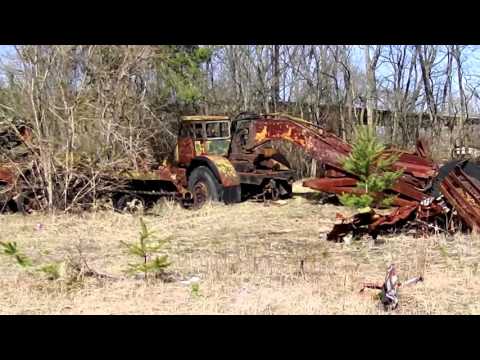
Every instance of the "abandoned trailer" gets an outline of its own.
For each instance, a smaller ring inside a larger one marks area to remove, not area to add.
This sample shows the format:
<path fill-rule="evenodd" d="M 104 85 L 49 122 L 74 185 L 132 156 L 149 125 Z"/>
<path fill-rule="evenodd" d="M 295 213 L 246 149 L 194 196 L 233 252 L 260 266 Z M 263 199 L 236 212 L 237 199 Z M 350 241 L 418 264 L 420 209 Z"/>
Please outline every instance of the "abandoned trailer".
<path fill-rule="evenodd" d="M 106 187 L 96 195 L 110 197 L 116 209 L 122 211 L 134 211 L 149 206 L 162 197 L 175 198 L 187 207 L 199 208 L 208 201 L 219 201 L 229 204 L 253 198 L 274 200 L 291 197 L 295 173 L 284 155 L 274 147 L 273 141 L 291 142 L 322 165 L 319 177 L 303 181 L 304 186 L 325 193 L 335 195 L 359 192 L 356 187 L 359 177 L 343 169 L 342 162 L 351 152 L 351 146 L 338 137 L 324 129 L 302 119 L 279 113 L 268 114 L 242 113 L 232 119 L 225 116 L 186 116 L 181 119 L 177 142 L 173 156 L 160 165 L 152 165 L 140 158 L 136 169 L 122 169 L 102 177 L 122 186 Z M 453 161 L 439 168 L 429 157 L 428 148 L 420 139 L 414 153 L 392 148 L 386 149 L 385 154 L 398 154 L 398 159 L 392 167 L 404 171 L 401 177 L 384 195 L 395 195 L 394 204 L 397 208 L 387 215 L 380 215 L 371 210 L 348 219 L 340 217 L 340 221 L 328 236 L 329 240 L 340 241 L 348 232 L 367 232 L 375 236 L 380 232 L 408 224 L 421 224 L 427 228 L 440 224 L 448 231 L 456 231 L 460 223 L 470 230 L 480 229 L 480 168 L 472 161 Z M 31 212 L 45 206 L 46 191 L 42 182 L 38 181 L 39 173 L 23 154 L 13 160 L 7 157 L 0 166 L 0 206 L 2 210 Z M 31 134 L 25 125 L 17 130 L 17 139 L 7 132 L 0 134 L 4 155 L 25 143 L 29 144 L 30 158 L 35 155 Z"/>

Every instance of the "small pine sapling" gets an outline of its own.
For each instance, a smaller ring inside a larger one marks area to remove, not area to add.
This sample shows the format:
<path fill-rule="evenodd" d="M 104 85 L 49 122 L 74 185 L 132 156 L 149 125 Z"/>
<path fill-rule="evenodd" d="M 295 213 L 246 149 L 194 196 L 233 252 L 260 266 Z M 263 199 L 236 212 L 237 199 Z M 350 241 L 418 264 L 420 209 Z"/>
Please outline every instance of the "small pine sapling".
<path fill-rule="evenodd" d="M 63 263 L 61 262 L 54 262 L 42 266 L 37 270 L 45 274 L 48 280 L 56 280 L 61 278 L 62 274 L 62 267 Z"/>
<path fill-rule="evenodd" d="M 379 142 L 373 129 L 369 126 L 359 126 L 356 130 L 356 139 L 350 154 L 345 160 L 342 167 L 347 171 L 358 176 L 359 180 L 357 184 L 357 188 L 360 194 L 342 194 L 339 201 L 345 206 L 359 209 L 372 207 L 372 205 L 389 206 L 393 203 L 395 197 L 389 196 L 382 199 L 379 195 L 385 190 L 390 188 L 403 174 L 402 170 L 396 171 L 392 171 L 392 165 L 398 160 L 398 156 L 394 155 L 387 156 L 384 152 L 385 146 Z"/>
<path fill-rule="evenodd" d="M 61 263 L 54 263 L 39 265 L 34 265 L 31 259 L 27 256 L 19 251 L 18 246 L 16 242 L 0 242 L 0 246 L 2 249 L 2 254 L 14 259 L 17 264 L 26 269 L 30 269 L 34 271 L 40 272 L 45 274 L 49 280 L 58 280 L 61 276 Z"/>
<path fill-rule="evenodd" d="M 14 259 L 15 259 L 16 263 L 22 267 L 24 268 L 29 267 L 33 264 L 29 258 L 18 250 L 18 247 L 16 242 L 1 242 L 0 240 L 0 246 L 2 249 L 2 254 L 10 257 Z"/>
<path fill-rule="evenodd" d="M 191 292 L 192 296 L 196 297 L 200 297 L 200 287 L 198 283 L 192 283 L 191 286 Z"/>
<path fill-rule="evenodd" d="M 159 239 L 154 236 L 155 231 L 149 231 L 143 219 L 140 218 L 141 229 L 138 243 L 132 244 L 121 241 L 121 243 L 127 250 L 129 254 L 141 259 L 138 263 L 129 263 L 126 272 L 132 274 L 139 273 L 143 273 L 145 281 L 148 282 L 148 274 L 160 275 L 163 274 L 165 269 L 171 264 L 168 260 L 168 255 L 156 256 L 154 255 L 160 253 L 163 246 L 169 239 Z"/>

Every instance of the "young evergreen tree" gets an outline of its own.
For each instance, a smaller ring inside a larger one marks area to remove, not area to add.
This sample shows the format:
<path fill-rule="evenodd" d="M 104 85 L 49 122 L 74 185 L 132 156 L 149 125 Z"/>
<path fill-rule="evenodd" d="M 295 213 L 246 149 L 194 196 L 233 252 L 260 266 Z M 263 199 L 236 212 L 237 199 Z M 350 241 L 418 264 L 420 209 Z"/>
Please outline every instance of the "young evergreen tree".
<path fill-rule="evenodd" d="M 362 194 L 344 194 L 340 196 L 340 202 L 346 206 L 356 208 L 364 208 L 374 206 L 390 206 L 395 198 L 391 196 L 382 198 L 379 194 L 391 187 L 402 175 L 403 171 L 393 171 L 392 166 L 399 158 L 394 155 L 388 156 L 384 154 L 385 146 L 379 142 L 373 129 L 369 126 L 360 126 L 356 128 L 356 139 L 350 154 L 343 163 L 343 168 L 347 171 L 358 176 L 359 180 L 356 186 Z"/>
<path fill-rule="evenodd" d="M 153 236 L 154 232 L 149 230 L 141 217 L 140 222 L 141 228 L 139 240 L 137 244 L 132 244 L 121 241 L 121 244 L 126 247 L 128 253 L 138 258 L 140 260 L 136 263 L 129 263 L 127 272 L 132 274 L 139 273 L 143 273 L 145 281 L 148 282 L 148 274 L 160 275 L 171 264 L 168 260 L 168 255 L 156 256 L 156 254 L 160 253 L 164 244 L 168 241 L 168 238 L 160 240 Z"/>

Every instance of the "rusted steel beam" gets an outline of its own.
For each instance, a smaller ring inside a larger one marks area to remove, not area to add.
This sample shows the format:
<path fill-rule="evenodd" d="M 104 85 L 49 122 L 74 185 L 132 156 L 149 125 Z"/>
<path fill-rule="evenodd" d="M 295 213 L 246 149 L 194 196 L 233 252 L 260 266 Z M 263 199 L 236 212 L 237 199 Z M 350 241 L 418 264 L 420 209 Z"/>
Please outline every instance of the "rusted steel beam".
<path fill-rule="evenodd" d="M 402 195 L 403 195 L 409 199 L 414 200 L 419 202 L 426 198 L 426 196 L 423 192 L 419 191 L 416 189 L 411 185 L 401 179 L 399 179 L 394 185 L 391 189 Z"/>
<path fill-rule="evenodd" d="M 346 187 L 355 186 L 357 183 L 357 179 L 348 177 L 344 177 L 340 178 L 316 178 L 303 181 L 303 186 L 312 188 L 317 189 L 321 191 L 327 192 L 334 191 L 339 187 Z"/>
<path fill-rule="evenodd" d="M 316 178 L 303 181 L 303 186 L 319 191 L 341 195 L 345 193 L 355 193 L 360 195 L 364 193 L 361 189 L 356 188 L 357 179 L 349 177 L 345 177 L 341 178 Z M 427 196 L 407 183 L 399 180 L 392 190 L 398 192 L 399 196 L 396 197 L 393 204 L 397 206 L 408 206 L 417 204 L 427 197 Z"/>
<path fill-rule="evenodd" d="M 434 176 L 437 170 L 436 166 L 427 162 L 417 156 L 409 154 L 402 154 L 399 159 L 394 163 L 392 167 L 396 170 L 403 170 L 404 172 L 420 178 L 429 178 Z"/>
<path fill-rule="evenodd" d="M 480 188 L 460 167 L 456 167 L 443 181 L 440 186 L 440 190 L 450 204 L 457 212 L 463 221 L 473 230 L 478 232 L 480 229 Z"/>

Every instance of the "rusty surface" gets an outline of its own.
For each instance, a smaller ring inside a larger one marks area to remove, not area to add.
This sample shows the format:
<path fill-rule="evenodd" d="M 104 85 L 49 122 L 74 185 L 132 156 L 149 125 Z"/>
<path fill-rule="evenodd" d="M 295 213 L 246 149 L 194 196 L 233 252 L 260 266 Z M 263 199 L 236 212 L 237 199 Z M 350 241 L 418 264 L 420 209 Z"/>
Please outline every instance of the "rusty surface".
<path fill-rule="evenodd" d="M 430 150 L 428 144 L 426 140 L 421 138 L 417 140 L 416 145 L 416 155 L 423 158 L 430 158 Z"/>
<path fill-rule="evenodd" d="M 196 155 L 194 142 L 192 138 L 188 137 L 179 137 L 177 141 L 177 150 L 176 148 L 177 156 L 177 161 L 179 165 L 184 166 L 188 166 Z"/>
<path fill-rule="evenodd" d="M 360 195 L 364 193 L 364 191 L 356 187 L 358 179 L 351 177 L 345 177 L 341 178 L 316 178 L 303 181 L 303 186 L 327 193 L 341 195 L 345 193 L 354 193 Z M 427 196 L 407 183 L 399 180 L 392 189 L 396 191 L 398 196 L 395 197 L 393 204 L 397 206 L 406 206 L 416 204 L 426 198 Z"/>
<path fill-rule="evenodd" d="M 396 224 L 401 221 L 404 221 L 411 217 L 413 213 L 418 209 L 418 205 L 410 205 L 406 206 L 403 206 L 396 209 L 391 213 L 383 216 L 380 216 L 369 225 L 369 231 L 372 232 L 378 231 L 380 227 L 385 226 L 391 226 Z"/>
<path fill-rule="evenodd" d="M 424 178 L 429 178 L 433 177 L 438 169 L 437 165 L 431 161 L 427 159 L 420 157 L 417 155 L 405 152 L 402 152 L 400 155 L 398 160 L 393 165 L 393 169 L 398 170 L 403 169 L 404 173 L 412 175 L 415 177 Z"/>
<path fill-rule="evenodd" d="M 350 233 L 354 235 L 367 233 L 376 238 L 379 232 L 380 231 L 385 228 L 389 228 L 403 221 L 406 221 L 410 218 L 412 218 L 419 205 L 415 204 L 412 204 L 394 209 L 390 214 L 384 215 L 380 215 L 373 210 L 356 214 L 353 216 L 348 218 L 342 217 L 339 213 L 336 218 L 340 220 L 340 223 L 335 224 L 332 230 L 327 235 L 327 240 L 338 242 L 342 241 L 345 236 Z"/>
<path fill-rule="evenodd" d="M 460 167 L 456 167 L 452 172 L 450 172 L 440 185 L 440 191 L 462 219 L 471 229 L 478 232 L 480 228 L 480 188 L 476 182 L 463 171 Z"/>
<path fill-rule="evenodd" d="M 416 201 L 419 202 L 423 200 L 427 197 L 428 197 L 425 193 L 418 190 L 413 186 L 407 182 L 402 179 L 400 179 L 392 186 L 392 190 L 396 191 L 399 195 L 408 200 Z"/>
<path fill-rule="evenodd" d="M 330 178 L 346 177 L 347 175 L 344 171 L 340 171 L 335 169 L 327 169 L 324 174 L 325 177 Z"/>
<path fill-rule="evenodd" d="M 8 184 L 12 184 L 14 180 L 14 174 L 10 168 L 8 167 L 0 167 L 0 183 L 2 183 L 6 185 Z"/>
<path fill-rule="evenodd" d="M 338 137 L 317 126 L 284 114 L 269 114 L 265 115 L 258 115 L 251 124 L 249 131 L 250 136 L 243 149 L 252 151 L 273 140 L 282 140 L 291 142 L 300 147 L 311 156 L 322 164 L 325 170 L 323 178 L 312 179 L 304 181 L 303 185 L 319 191 L 340 195 L 344 193 L 355 193 L 360 191 L 355 188 L 358 179 L 354 174 L 350 174 L 342 169 L 342 161 L 350 154 L 351 146 Z M 399 158 L 392 168 L 397 170 L 401 169 L 404 173 L 402 177 L 391 190 L 398 194 L 394 204 L 400 206 L 412 205 L 426 199 L 424 191 L 438 170 L 437 165 L 428 158 L 427 145 L 422 141 L 418 141 L 416 152 L 412 153 L 391 148 L 385 151 L 386 155 L 396 154 Z"/>
<path fill-rule="evenodd" d="M 254 130 L 255 136 L 251 138 L 248 147 L 252 149 L 272 140 L 279 140 L 288 141 L 295 144 L 303 149 L 310 155 L 317 160 L 325 164 L 337 167 L 341 164 L 342 159 L 347 157 L 352 148 L 336 136 L 319 127 L 284 116 L 278 116 L 265 115 L 259 117 L 254 123 Z"/>
<path fill-rule="evenodd" d="M 248 147 L 252 149 L 272 140 L 282 140 L 291 142 L 299 146 L 315 159 L 338 172 L 334 175 L 338 176 L 342 172 L 342 162 L 349 154 L 351 150 L 351 146 L 335 135 L 328 132 L 324 129 L 296 118 L 281 114 L 260 115 L 254 122 L 254 132 L 255 136 L 251 137 Z M 394 165 L 394 169 L 401 169 L 407 174 L 422 178 L 430 178 L 434 176 L 438 168 L 436 164 L 425 156 L 427 155 L 426 145 L 421 141 L 416 153 L 393 149 L 388 149 L 385 153 L 386 155 L 395 154 L 399 156 L 398 160 Z M 421 152 L 420 156 L 417 152 Z"/>
<path fill-rule="evenodd" d="M 347 218 L 343 217 L 341 214 L 337 214 L 337 220 L 340 220 L 340 223 L 335 224 L 331 231 L 327 235 L 326 239 L 329 241 L 339 242 L 343 241 L 343 238 L 351 232 L 354 236 L 368 232 L 367 226 L 375 221 L 378 217 L 374 211 L 370 210 L 371 211 L 355 214 L 354 216 Z"/>
<path fill-rule="evenodd" d="M 24 125 L 17 127 L 16 131 L 12 130 L 8 130 L 0 133 L 0 212 L 5 209 L 6 204 L 22 193 L 22 173 L 25 167 L 28 163 L 28 158 L 31 154 L 31 150 L 29 147 L 32 135 L 31 129 Z"/>
<path fill-rule="evenodd" d="M 358 180 L 354 178 L 348 177 L 344 177 L 340 178 L 315 178 L 303 181 L 303 186 L 312 188 L 318 190 L 328 192 L 341 193 L 342 190 L 337 188 L 351 187 L 355 187 Z"/>

